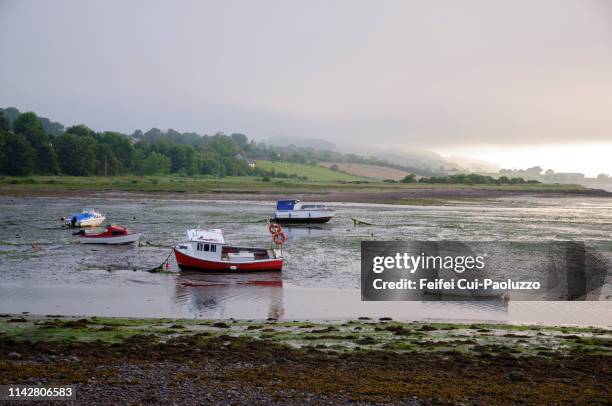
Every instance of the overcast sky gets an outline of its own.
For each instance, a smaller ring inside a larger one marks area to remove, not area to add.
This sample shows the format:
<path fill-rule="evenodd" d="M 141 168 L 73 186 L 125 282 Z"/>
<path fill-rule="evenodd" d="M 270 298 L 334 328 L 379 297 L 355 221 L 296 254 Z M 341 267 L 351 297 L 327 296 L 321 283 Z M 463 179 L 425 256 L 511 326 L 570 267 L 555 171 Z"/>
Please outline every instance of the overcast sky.
<path fill-rule="evenodd" d="M 126 132 L 154 127 L 203 132 L 242 132 L 256 139 L 276 135 L 324 138 L 341 145 L 349 143 L 395 149 L 424 148 L 493 160 L 505 166 L 540 165 L 561 170 L 581 170 L 588 173 L 612 172 L 612 29 L 612 0 L 408 1 L 190 1 L 0 1 L 0 106 L 31 110 L 67 124 L 84 123 L 94 128 Z M 581 144 L 581 154 L 571 147 Z"/>

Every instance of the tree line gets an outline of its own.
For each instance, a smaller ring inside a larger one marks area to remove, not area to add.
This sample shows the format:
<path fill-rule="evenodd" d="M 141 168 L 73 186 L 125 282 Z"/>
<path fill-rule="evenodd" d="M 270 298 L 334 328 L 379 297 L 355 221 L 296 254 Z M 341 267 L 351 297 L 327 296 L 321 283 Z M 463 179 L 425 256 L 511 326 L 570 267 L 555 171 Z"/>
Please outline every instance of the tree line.
<path fill-rule="evenodd" d="M 508 185 L 531 183 L 541 183 L 536 180 L 526 180 L 520 177 L 514 177 L 510 178 L 505 176 L 501 176 L 497 178 L 485 175 L 475 174 L 460 174 L 444 176 L 421 177 L 419 180 L 414 174 L 409 174 L 400 181 L 402 183 L 414 183 L 447 184 L 485 184 Z"/>
<path fill-rule="evenodd" d="M 140 175 L 153 175 L 174 173 L 187 175 L 208 174 L 219 176 L 237 176 L 250 174 L 247 161 L 239 146 L 244 139 L 240 136 L 228 136 L 221 134 L 202 137 L 197 146 L 179 144 L 165 139 L 150 141 L 137 139 L 117 132 L 96 132 L 83 125 L 72 126 L 56 134 L 48 133 L 37 115 L 31 112 L 16 115 L 12 121 L 7 118 L 5 112 L 0 112 L 0 174 L 16 176 L 22 176 L 35 174 L 46 175 L 64 174 L 78 176 L 133 174 Z"/>
<path fill-rule="evenodd" d="M 0 109 L 0 174 L 16 176 L 61 174 L 79 176 L 106 175 L 110 176 L 126 174 L 145 175 L 179 174 L 186 175 L 242 176 L 246 175 L 278 177 L 284 174 L 263 171 L 251 163 L 256 159 L 291 162 L 316 165 L 320 162 L 335 162 L 362 163 L 387 166 L 412 172 L 412 168 L 396 165 L 373 157 L 369 158 L 309 147 L 279 146 L 249 140 L 246 135 L 238 133 L 227 135 L 220 133 L 212 135 L 201 135 L 193 132 L 181 133 L 172 129 L 165 131 L 155 128 L 145 132 L 138 130 L 129 135 L 110 131 L 96 132 L 84 125 L 77 125 L 66 128 L 61 124 L 39 116 L 32 112 L 21 113 L 15 108 Z M 415 172 L 421 175 L 430 175 L 430 173 Z"/>
<path fill-rule="evenodd" d="M 317 165 L 322 162 L 366 164 L 382 166 L 415 173 L 419 175 L 426 176 L 442 174 L 431 169 L 419 168 L 396 164 L 376 157 L 365 157 L 350 153 L 342 153 L 326 149 L 327 145 L 322 143 L 322 148 L 288 145 L 282 146 L 263 143 L 250 140 L 243 134 L 235 133 L 230 136 L 243 155 L 254 159 L 300 163 L 310 165 Z M 193 132 L 183 133 L 170 129 L 165 132 L 155 128 L 144 133 L 137 129 L 131 136 L 132 138 L 149 142 L 165 141 L 183 145 L 199 146 L 206 142 L 207 136 L 202 136 Z M 278 177 L 278 174 L 256 171 L 256 175 Z"/>
<path fill-rule="evenodd" d="M 97 132 L 84 125 L 76 125 L 65 129 L 62 124 L 38 116 L 32 112 L 21 113 L 15 108 L 0 109 L 0 175 L 20 176 L 61 174 L 79 176 L 135 174 L 133 175 L 154 175 L 173 174 L 188 175 L 239 176 L 252 175 L 266 178 L 295 177 L 298 176 L 262 170 L 252 163 L 257 159 L 291 162 L 316 165 L 321 162 L 358 163 L 386 166 L 410 172 L 401 182 L 484 184 L 518 184 L 532 182 L 519 177 L 494 177 L 475 174 L 463 174 L 444 176 L 390 163 L 373 157 L 366 157 L 307 147 L 269 145 L 248 139 L 246 135 L 240 133 L 204 135 L 191 132 L 183 133 L 170 129 L 164 132 L 154 127 L 145 133 L 138 129 L 129 135 L 110 131 Z"/>

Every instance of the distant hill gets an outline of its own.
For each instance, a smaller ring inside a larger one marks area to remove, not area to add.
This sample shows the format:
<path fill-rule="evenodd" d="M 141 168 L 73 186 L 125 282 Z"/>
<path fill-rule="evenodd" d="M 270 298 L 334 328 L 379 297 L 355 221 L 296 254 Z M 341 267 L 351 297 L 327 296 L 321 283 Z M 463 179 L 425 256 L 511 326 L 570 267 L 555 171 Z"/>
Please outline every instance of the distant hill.
<path fill-rule="evenodd" d="M 311 148 L 317 150 L 325 151 L 326 150 L 333 151 L 337 148 L 334 143 L 324 140 L 316 138 L 305 138 L 285 136 L 272 136 L 261 141 L 265 142 L 265 143 L 284 147 L 293 145 L 293 146 L 305 148 Z"/>
<path fill-rule="evenodd" d="M 387 162 L 394 165 L 389 165 L 383 164 L 383 166 L 398 167 L 403 167 L 413 173 L 426 176 L 435 175 L 441 175 L 447 173 L 480 172 L 495 172 L 499 170 L 499 166 L 493 163 L 481 160 L 458 156 L 445 157 L 438 153 L 433 151 L 417 149 L 396 150 L 392 151 L 382 150 L 357 148 L 354 152 L 361 155 L 370 156 L 378 160 Z"/>
<path fill-rule="evenodd" d="M 496 172 L 500 170 L 500 166 L 496 164 L 483 160 L 458 156 L 450 156 L 445 158 L 445 160 L 453 163 L 460 168 L 474 172 Z"/>
<path fill-rule="evenodd" d="M 398 165 L 407 166 L 422 170 L 429 171 L 441 174 L 451 166 L 441 155 L 435 152 L 426 150 L 410 149 L 411 150 L 385 151 L 375 153 L 376 157 L 382 160 L 385 160 Z"/>

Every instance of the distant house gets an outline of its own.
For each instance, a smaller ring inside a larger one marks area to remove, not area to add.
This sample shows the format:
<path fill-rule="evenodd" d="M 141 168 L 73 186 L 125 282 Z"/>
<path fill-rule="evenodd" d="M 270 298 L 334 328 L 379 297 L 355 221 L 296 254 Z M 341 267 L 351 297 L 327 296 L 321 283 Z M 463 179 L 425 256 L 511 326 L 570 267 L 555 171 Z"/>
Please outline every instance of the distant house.
<path fill-rule="evenodd" d="M 249 160 L 240 153 L 237 153 L 235 157 L 240 160 L 244 161 L 250 169 L 255 169 L 256 165 L 255 161 Z"/>

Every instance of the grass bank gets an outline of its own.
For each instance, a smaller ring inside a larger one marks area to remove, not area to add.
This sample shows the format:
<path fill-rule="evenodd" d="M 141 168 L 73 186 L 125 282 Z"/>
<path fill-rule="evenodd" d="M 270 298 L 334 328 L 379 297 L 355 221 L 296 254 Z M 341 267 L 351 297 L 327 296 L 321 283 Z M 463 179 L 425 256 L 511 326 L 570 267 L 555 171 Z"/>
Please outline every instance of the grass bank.
<path fill-rule="evenodd" d="M 53 176 L 11 177 L 4 176 L 0 178 L 0 193 L 7 194 L 11 192 L 44 191 L 114 191 L 137 192 L 210 193 L 296 193 L 346 191 L 370 191 L 389 192 L 406 190 L 421 191 L 442 189 L 451 191 L 465 190 L 540 193 L 589 193 L 590 189 L 577 185 L 553 184 L 495 185 L 429 184 L 414 184 L 388 183 L 360 178 L 324 180 L 274 179 L 268 182 L 256 177 L 228 177 L 220 178 L 208 176 L 123 176 L 103 177 L 97 176 L 87 177 Z M 311 167 L 316 169 L 327 170 L 319 167 Z"/>
<path fill-rule="evenodd" d="M 71 197 L 76 195 L 83 197 L 160 198 L 214 200 L 271 200 L 293 197 L 312 202 L 340 202 L 415 205 L 420 206 L 454 204 L 458 201 L 467 201 L 474 203 L 502 197 L 513 197 L 531 195 L 546 197 L 566 197 L 570 196 L 611 197 L 612 193 L 583 187 L 578 185 L 542 184 L 502 185 L 422 184 L 389 183 L 371 180 L 345 181 L 325 181 L 303 180 L 294 178 L 274 179 L 268 182 L 256 177 L 229 177 L 219 178 L 207 176 L 163 176 L 143 177 L 131 176 L 97 177 L 35 176 L 26 178 L 0 177 L 0 195 L 22 197 L 37 196 Z"/>
<path fill-rule="evenodd" d="M 374 403 L 405 402 L 411 404 L 451 403 L 476 404 L 543 403 L 600 403 L 609 397 L 611 334 L 610 329 L 522 326 L 487 324 L 401 323 L 386 319 L 364 319 L 335 323 L 260 321 L 142 319 L 43 317 L 4 315 L 0 320 L 0 384 L 76 384 L 79 402 L 99 401 L 129 403 L 149 403 L 154 402 L 192 404 L 208 402 L 287 404 L 307 404 L 359 402 Z"/>

